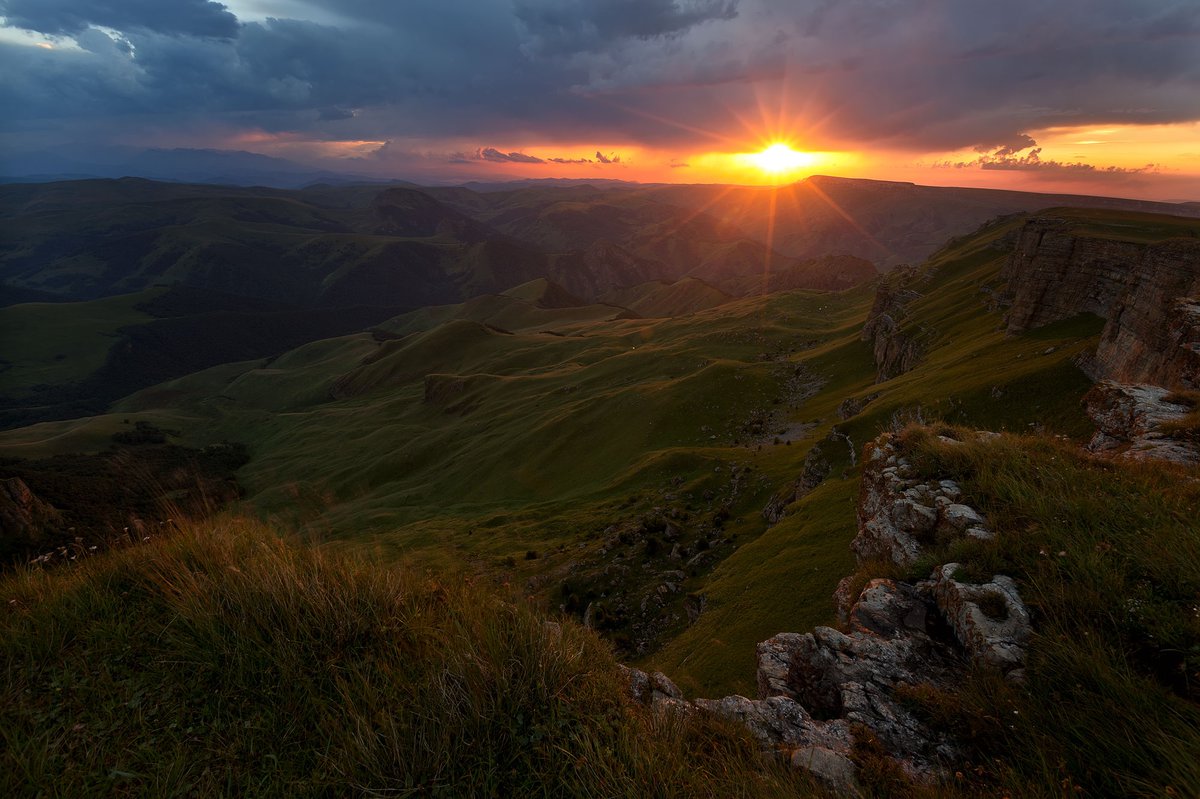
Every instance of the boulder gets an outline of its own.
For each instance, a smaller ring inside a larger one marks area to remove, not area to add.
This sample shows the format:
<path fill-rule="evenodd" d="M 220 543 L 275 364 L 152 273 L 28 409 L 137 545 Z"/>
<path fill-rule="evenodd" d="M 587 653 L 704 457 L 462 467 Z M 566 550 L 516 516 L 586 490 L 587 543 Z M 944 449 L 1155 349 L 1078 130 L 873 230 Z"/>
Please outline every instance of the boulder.
<path fill-rule="evenodd" d="M 961 568 L 958 563 L 947 563 L 935 569 L 931 578 L 931 587 L 939 610 L 970 657 L 978 664 L 1006 673 L 1022 669 L 1025 661 L 1025 650 L 1031 634 L 1030 616 L 1013 579 L 1003 575 L 994 575 L 988 583 L 974 584 L 959 582 L 954 578 Z"/>

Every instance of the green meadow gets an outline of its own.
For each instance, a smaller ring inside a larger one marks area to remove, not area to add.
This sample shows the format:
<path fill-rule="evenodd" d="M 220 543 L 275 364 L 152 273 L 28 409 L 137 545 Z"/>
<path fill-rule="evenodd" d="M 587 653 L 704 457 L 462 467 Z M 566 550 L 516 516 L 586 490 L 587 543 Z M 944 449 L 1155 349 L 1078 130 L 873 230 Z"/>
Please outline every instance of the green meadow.
<path fill-rule="evenodd" d="M 1012 338 L 1000 332 L 1002 314 L 987 305 L 1007 253 L 998 244 L 1022 222 L 1014 218 L 958 240 L 925 263 L 910 286 L 922 296 L 911 304 L 902 326 L 920 339 L 927 354 L 916 370 L 877 385 L 872 354 L 859 335 L 874 295 L 870 286 L 838 294 L 798 291 L 712 303 L 714 290 L 699 281 L 647 285 L 620 298 L 629 306 L 659 305 L 660 316 L 640 315 L 623 306 L 570 304 L 545 280 L 457 305 L 427 307 L 389 320 L 366 332 L 313 342 L 273 359 L 224 364 L 137 392 L 94 417 L 0 432 L 5 451 L 27 458 L 106 447 L 112 435 L 139 421 L 178 432 L 177 442 L 195 447 L 228 439 L 246 444 L 252 459 L 237 475 L 247 494 L 243 509 L 331 546 L 371 553 L 372 558 L 447 571 L 499 575 L 556 611 L 562 600 L 554 589 L 566 573 L 604 548 L 602 531 L 673 502 L 695 524 L 712 525 L 717 513 L 726 549 L 688 577 L 683 587 L 707 603 L 695 623 L 678 625 L 643 660 L 674 675 L 686 689 L 707 694 L 753 690 L 753 643 L 782 630 L 798 630 L 831 620 L 830 592 L 852 565 L 847 546 L 855 531 L 857 472 L 852 456 L 881 431 L 922 417 L 1001 431 L 1047 430 L 1081 438 L 1091 431 L 1078 403 L 1089 383 L 1071 361 L 1096 340 L 1101 320 L 1081 317 Z M 805 454 L 818 444 L 833 467 L 830 479 L 770 528 L 759 514 L 771 495 L 796 477 Z M 836 409 L 846 398 L 879 395 L 853 418 L 840 419 Z M 63 336 L 96 347 L 93 332 L 82 327 Z M 735 467 L 751 475 L 731 490 Z"/>

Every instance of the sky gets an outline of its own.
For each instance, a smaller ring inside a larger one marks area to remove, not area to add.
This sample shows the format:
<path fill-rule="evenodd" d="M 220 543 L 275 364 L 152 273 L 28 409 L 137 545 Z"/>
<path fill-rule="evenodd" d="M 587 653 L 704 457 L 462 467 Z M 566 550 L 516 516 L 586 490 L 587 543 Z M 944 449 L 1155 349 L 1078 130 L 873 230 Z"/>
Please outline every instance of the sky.
<path fill-rule="evenodd" d="M 1200 201 L 1200 0 L 455 0 L 24 0 L 0 0 L 0 138 L 6 172 L 18 171 L 24 154 L 50 150 L 88 161 L 116 147 L 225 149 L 261 153 L 331 170 L 429 183 L 562 177 L 668 182 L 769 184 L 825 174 L 915 182 Z M 753 156 L 775 143 L 791 148 L 779 160 Z"/>

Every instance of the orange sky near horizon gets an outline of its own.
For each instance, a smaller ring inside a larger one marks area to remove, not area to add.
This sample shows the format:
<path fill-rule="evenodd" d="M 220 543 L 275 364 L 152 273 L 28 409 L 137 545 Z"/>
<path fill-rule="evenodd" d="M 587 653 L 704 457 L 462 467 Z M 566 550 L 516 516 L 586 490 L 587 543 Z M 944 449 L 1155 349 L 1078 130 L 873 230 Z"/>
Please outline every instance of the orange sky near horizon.
<path fill-rule="evenodd" d="M 487 160 L 480 156 L 485 148 L 478 142 L 392 141 L 385 149 L 383 141 L 321 141 L 298 135 L 248 132 L 229 139 L 228 146 L 280 157 L 318 161 L 325 166 L 384 177 L 419 179 L 426 165 L 443 176 L 436 183 L 473 180 L 513 180 L 533 178 L 601 178 L 651 183 L 724 183 L 766 186 L 793 182 L 815 174 L 914 182 L 921 184 L 1121 196 L 1161 200 L 1200 200 L 1200 122 L 1163 125 L 1097 125 L 1052 128 L 1029 133 L 1037 143 L 1037 158 L 1030 159 L 1031 147 L 1001 160 L 976 151 L 920 153 L 859 148 L 812 150 L 801 141 L 766 137 L 749 141 L 740 149 L 692 151 L 660 150 L 620 143 L 573 145 L 558 143 L 488 143 L 499 155 L 518 154 L 531 160 Z M 753 155 L 780 141 L 802 154 L 793 167 L 774 172 L 761 168 Z M 386 151 L 404 153 L 403 159 L 389 160 Z"/>

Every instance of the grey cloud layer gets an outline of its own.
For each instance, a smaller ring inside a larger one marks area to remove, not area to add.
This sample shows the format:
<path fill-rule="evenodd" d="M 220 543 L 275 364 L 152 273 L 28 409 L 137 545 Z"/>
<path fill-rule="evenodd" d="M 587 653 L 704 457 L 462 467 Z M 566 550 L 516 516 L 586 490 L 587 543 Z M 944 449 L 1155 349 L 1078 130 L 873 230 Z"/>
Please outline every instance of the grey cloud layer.
<path fill-rule="evenodd" d="M 978 146 L 984 151 L 1029 146 L 1020 135 L 1048 125 L 1099 122 L 1168 122 L 1200 119 L 1200 4 L 1193 0 L 1018 0 L 1003 4 L 982 0 L 581 0 L 294 0 L 292 17 L 240 23 L 223 5 L 197 0 L 0 0 L 8 25 L 75 39 L 81 49 L 0 45 L 0 106 L 14 110 L 7 124 L 32 129 L 89 120 L 119 129 L 122 115 L 152 117 L 161 128 L 215 123 L 369 139 L 458 137 L 497 141 L 518 139 L 615 141 L 696 148 L 698 131 L 712 134 L 700 147 L 719 146 L 722 137 L 742 140 L 783 105 L 811 146 L 879 143 L 916 150 Z M 310 22 L 314 8 L 337 25 Z"/>
<path fill-rule="evenodd" d="M 72 35 L 83 32 L 92 24 L 121 30 L 141 28 L 167 34 L 184 34 L 209 37 L 230 37 L 236 35 L 238 25 L 237 18 L 219 3 L 206 0 L 5 0 L 0 6 L 0 11 L 7 19 L 8 25 L 54 35 Z"/>

